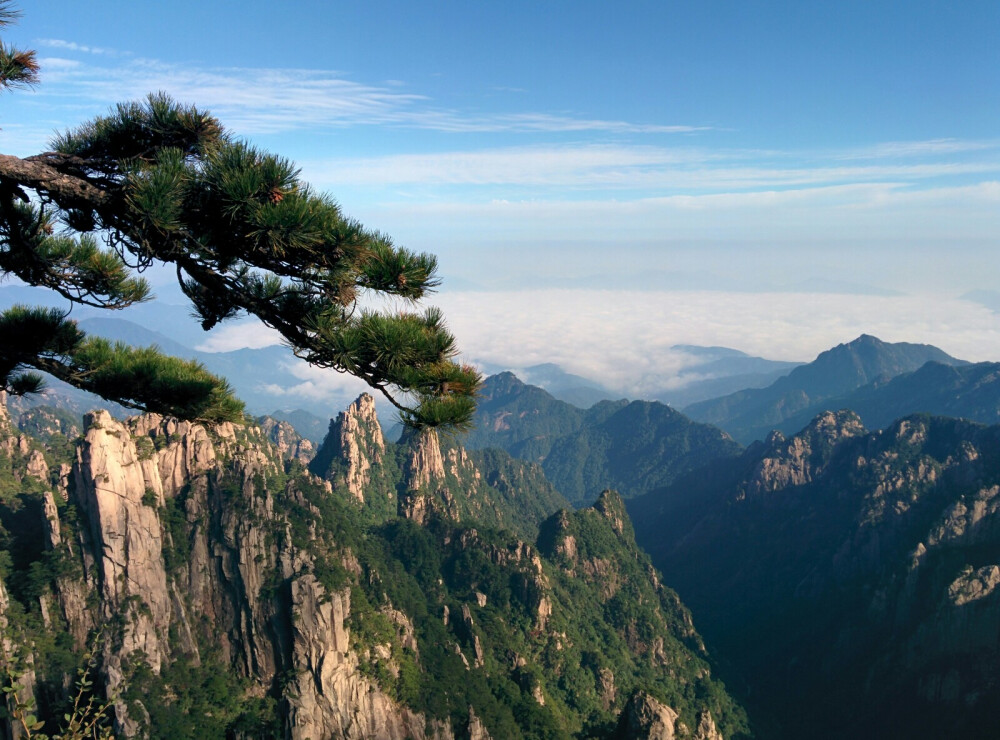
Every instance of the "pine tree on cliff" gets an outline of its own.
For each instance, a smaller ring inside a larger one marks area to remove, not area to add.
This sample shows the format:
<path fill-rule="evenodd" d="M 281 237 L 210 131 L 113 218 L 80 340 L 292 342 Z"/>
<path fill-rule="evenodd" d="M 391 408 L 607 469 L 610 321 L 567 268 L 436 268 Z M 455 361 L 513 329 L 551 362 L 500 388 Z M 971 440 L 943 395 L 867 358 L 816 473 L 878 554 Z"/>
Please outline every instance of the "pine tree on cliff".
<path fill-rule="evenodd" d="M 415 302 L 436 286 L 436 258 L 394 246 L 390 238 L 344 216 L 335 202 L 299 180 L 295 166 L 232 137 L 211 114 L 175 102 L 164 94 L 152 94 L 144 102 L 120 104 L 108 114 L 54 138 L 50 151 L 24 158 L 0 154 L 0 270 L 31 285 L 51 288 L 74 304 L 119 309 L 149 298 L 149 285 L 140 273 L 155 265 L 172 265 L 205 330 L 246 312 L 279 332 L 297 355 L 311 364 L 355 375 L 386 396 L 407 423 L 418 426 L 466 425 L 471 419 L 479 373 L 454 361 L 455 343 L 437 310 L 381 312 L 362 307 L 364 297 L 378 294 Z M 0 314 L 0 387 L 18 395 L 41 388 L 40 371 L 127 406 L 189 418 L 216 420 L 239 418 L 243 409 L 224 382 L 194 363 L 85 336 L 62 311 L 19 306 Z M 0 45 L 0 90 L 34 85 L 39 79 L 34 54 Z M 8 1 L 0 0 L 0 28 L 16 16 Z"/>

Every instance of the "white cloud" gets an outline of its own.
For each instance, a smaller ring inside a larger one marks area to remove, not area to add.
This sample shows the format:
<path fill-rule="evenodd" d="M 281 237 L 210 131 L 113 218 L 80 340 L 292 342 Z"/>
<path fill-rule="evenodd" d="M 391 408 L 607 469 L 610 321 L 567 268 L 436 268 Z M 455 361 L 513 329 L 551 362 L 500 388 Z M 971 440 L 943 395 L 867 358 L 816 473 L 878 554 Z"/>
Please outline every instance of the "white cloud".
<path fill-rule="evenodd" d="M 755 294 L 702 291 L 678 292 L 575 290 L 528 290 L 512 292 L 442 294 L 433 302 L 444 309 L 465 357 L 513 367 L 555 362 L 568 371 L 597 380 L 636 396 L 662 386 L 691 362 L 689 357 L 670 349 L 676 344 L 729 347 L 769 359 L 811 361 L 819 352 L 867 333 L 889 342 L 929 343 L 963 359 L 1000 361 L 1000 325 L 988 308 L 940 295 L 882 297 L 849 295 L 773 293 Z"/>
<path fill-rule="evenodd" d="M 397 155 L 305 162 L 305 168 L 311 181 L 339 185 L 501 185 L 648 190 L 653 189 L 691 192 L 812 186 L 866 182 L 904 181 L 908 182 L 1000 171 L 1000 160 L 925 162 L 889 165 L 881 163 L 846 166 L 835 164 L 840 155 L 834 155 L 826 162 L 799 167 L 785 166 L 789 153 L 769 156 L 750 151 L 737 151 L 641 146 L 561 145 Z M 753 165 L 738 164 L 753 159 Z"/>
<path fill-rule="evenodd" d="M 282 340 L 280 333 L 264 325 L 256 320 L 248 320 L 235 323 L 228 323 L 212 331 L 207 340 L 195 348 L 200 351 L 213 353 L 233 351 L 244 348 L 252 348 L 257 349 L 280 344 Z"/>
<path fill-rule="evenodd" d="M 995 149 L 1000 145 L 996 140 L 962 140 L 950 138 L 928 140 L 885 142 L 838 155 L 845 159 L 856 159 L 902 157 L 951 154 L 980 151 Z"/>
<path fill-rule="evenodd" d="M 286 408 L 303 408 L 320 417 L 334 417 L 364 392 L 372 395 L 375 399 L 378 417 L 384 428 L 398 418 L 396 410 L 384 397 L 356 377 L 327 369 L 314 367 L 301 361 L 284 367 L 300 382 L 287 386 L 272 384 L 262 385 L 259 390 L 274 395 L 274 405 Z"/>
<path fill-rule="evenodd" d="M 286 365 L 284 369 L 302 382 L 289 386 L 267 385 L 261 389 L 286 399 L 292 398 L 307 402 L 328 402 L 333 399 L 340 400 L 346 398 L 352 400 L 364 392 L 371 392 L 371 388 L 358 378 L 344 373 L 339 373 L 329 369 L 316 367 L 303 362 Z"/>
<path fill-rule="evenodd" d="M 305 69 L 243 68 L 206 68 L 135 58 L 127 65 L 107 67 L 50 57 L 41 61 L 46 83 L 38 89 L 40 95 L 89 101 L 105 107 L 125 99 L 141 98 L 151 91 L 162 90 L 183 101 L 193 101 L 219 115 L 230 128 L 243 135 L 266 134 L 298 130 L 361 125 L 386 125 L 447 132 L 562 132 L 681 133 L 704 130 L 701 126 L 675 125 L 596 119 L 581 115 L 532 112 L 473 114 L 436 105 L 425 95 L 402 92 L 396 79 L 379 86 L 357 82 L 336 71 Z M 48 45 L 66 51 L 105 52 L 53 39 Z"/>
<path fill-rule="evenodd" d="M 61 39 L 38 39 L 35 43 L 37 46 L 98 55 L 116 55 L 120 53 L 113 49 L 89 46 Z"/>

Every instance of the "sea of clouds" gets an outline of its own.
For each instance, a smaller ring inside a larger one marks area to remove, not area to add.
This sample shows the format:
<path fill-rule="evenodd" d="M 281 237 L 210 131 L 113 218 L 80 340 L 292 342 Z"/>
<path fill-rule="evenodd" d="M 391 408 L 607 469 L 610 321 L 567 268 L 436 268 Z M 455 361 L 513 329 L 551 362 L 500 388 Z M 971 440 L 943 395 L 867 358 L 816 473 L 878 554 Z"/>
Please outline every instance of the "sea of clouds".
<path fill-rule="evenodd" d="M 680 344 L 729 347 L 768 359 L 808 362 L 825 350 L 868 333 L 885 341 L 933 344 L 956 357 L 972 361 L 1000 361 L 1000 315 L 972 301 L 934 295 L 869 296 L 820 293 L 749 293 L 710 291 L 648 291 L 569 289 L 541 289 L 499 292 L 469 291 L 441 293 L 431 302 L 443 309 L 465 360 L 516 369 L 549 362 L 635 398 L 679 384 L 678 376 L 696 360 L 673 346 Z M 352 377 L 303 365 L 294 367 L 298 385 L 272 389 L 285 405 L 345 398 L 364 389 Z M 220 351 L 278 343 L 278 335 L 247 321 L 221 328 L 202 349 Z"/>

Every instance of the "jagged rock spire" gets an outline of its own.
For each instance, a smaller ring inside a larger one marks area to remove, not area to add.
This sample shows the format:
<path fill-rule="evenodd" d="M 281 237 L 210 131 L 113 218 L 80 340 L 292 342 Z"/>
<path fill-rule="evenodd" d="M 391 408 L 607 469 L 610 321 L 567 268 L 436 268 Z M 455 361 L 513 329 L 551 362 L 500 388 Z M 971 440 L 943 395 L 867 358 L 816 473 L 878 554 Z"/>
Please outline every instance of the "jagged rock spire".
<path fill-rule="evenodd" d="M 369 393 L 363 393 L 344 411 L 331 421 L 327 436 L 310 465 L 310 469 L 313 473 L 344 487 L 359 501 L 365 502 L 365 489 L 371 481 L 372 468 L 383 460 L 386 448 L 384 436 L 376 412 L 374 399 Z"/>

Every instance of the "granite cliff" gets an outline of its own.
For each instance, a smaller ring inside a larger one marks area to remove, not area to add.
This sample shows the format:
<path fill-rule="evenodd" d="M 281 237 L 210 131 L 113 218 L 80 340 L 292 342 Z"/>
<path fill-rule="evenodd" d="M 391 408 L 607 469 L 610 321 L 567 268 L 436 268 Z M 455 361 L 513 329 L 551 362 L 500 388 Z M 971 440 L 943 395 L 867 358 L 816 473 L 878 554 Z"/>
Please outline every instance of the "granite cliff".
<path fill-rule="evenodd" d="M 592 736 L 730 738 L 748 732 L 746 717 L 711 674 L 707 655 L 687 612 L 637 549 L 620 497 L 607 493 L 593 510 L 555 512 L 562 500 L 531 467 L 498 454 L 471 453 L 423 432 L 396 446 L 383 440 L 370 397 L 363 397 L 336 420 L 309 472 L 286 429 L 225 425 L 209 428 L 150 415 L 119 422 L 103 411 L 88 414 L 80 439 L 52 450 L 15 429 L 6 415 L 0 418 L 0 618 L 5 680 L 37 704 L 39 715 L 53 732 L 66 712 L 74 674 L 93 650 L 94 694 L 110 699 L 109 720 L 121 738 L 380 738 L 487 738 Z M 24 736 L 18 720 L 0 720 L 7 738 Z"/>

